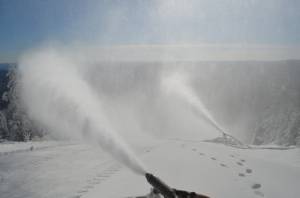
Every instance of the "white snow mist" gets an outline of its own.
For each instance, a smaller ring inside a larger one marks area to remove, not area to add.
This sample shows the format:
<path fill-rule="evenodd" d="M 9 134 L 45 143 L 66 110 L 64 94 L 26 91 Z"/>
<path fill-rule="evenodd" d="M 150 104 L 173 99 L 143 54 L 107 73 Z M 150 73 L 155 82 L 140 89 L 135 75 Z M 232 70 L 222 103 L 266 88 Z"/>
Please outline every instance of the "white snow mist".
<path fill-rule="evenodd" d="M 201 101 L 189 83 L 187 74 L 182 71 L 180 72 L 174 72 L 170 74 L 164 75 L 162 77 L 161 84 L 163 91 L 167 93 L 171 93 L 175 94 L 192 106 L 192 107 L 196 109 L 196 112 L 203 116 L 206 120 L 220 132 L 224 134 L 225 133 L 224 131 L 215 120 L 208 110 Z"/>
<path fill-rule="evenodd" d="M 98 96 L 86 80 L 84 75 L 87 68 L 83 64 L 77 63 L 80 61 L 74 61 L 75 57 L 58 52 L 55 50 L 46 49 L 44 50 L 32 52 L 22 57 L 19 64 L 21 75 L 21 97 L 30 117 L 46 127 L 52 132 L 65 136 L 77 136 L 77 138 L 83 138 L 90 141 L 95 142 L 108 152 L 118 160 L 138 174 L 145 174 L 145 170 L 142 164 L 124 142 L 113 130 L 105 116 Z"/>

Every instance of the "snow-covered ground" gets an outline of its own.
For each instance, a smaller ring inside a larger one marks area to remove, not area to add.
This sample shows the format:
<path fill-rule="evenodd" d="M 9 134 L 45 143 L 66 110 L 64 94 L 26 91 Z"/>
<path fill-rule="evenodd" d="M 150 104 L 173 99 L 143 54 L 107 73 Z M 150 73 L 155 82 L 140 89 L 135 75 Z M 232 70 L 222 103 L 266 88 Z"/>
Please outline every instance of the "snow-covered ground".
<path fill-rule="evenodd" d="M 198 192 L 217 198 L 231 197 L 244 198 L 262 197 L 279 198 L 295 198 L 300 196 L 300 149 L 279 150 L 263 149 L 238 149 L 219 144 L 204 142 L 177 140 L 158 141 L 147 145 L 143 149 L 139 148 L 138 154 L 147 166 L 149 171 L 159 177 L 169 185 L 175 188 Z M 135 174 L 115 161 L 108 155 L 96 147 L 78 143 L 64 143 L 51 144 L 40 149 L 26 150 L 26 152 L 8 152 L 4 155 L 0 155 L 0 198 L 55 198 L 59 197 L 74 198 L 120 198 L 148 194 L 150 186 L 144 177 Z M 17 148 L 19 144 L 13 144 Z M 2 148 L 1 144 L 0 150 L 3 154 Z M 41 143 L 46 145 L 51 143 Z"/>
<path fill-rule="evenodd" d="M 47 148 L 59 146 L 64 146 L 68 143 L 60 141 L 40 141 L 22 142 L 17 142 L 5 141 L 0 143 L 0 156 L 2 155 L 6 155 L 14 153 L 25 152 L 35 150 L 45 149 Z"/>

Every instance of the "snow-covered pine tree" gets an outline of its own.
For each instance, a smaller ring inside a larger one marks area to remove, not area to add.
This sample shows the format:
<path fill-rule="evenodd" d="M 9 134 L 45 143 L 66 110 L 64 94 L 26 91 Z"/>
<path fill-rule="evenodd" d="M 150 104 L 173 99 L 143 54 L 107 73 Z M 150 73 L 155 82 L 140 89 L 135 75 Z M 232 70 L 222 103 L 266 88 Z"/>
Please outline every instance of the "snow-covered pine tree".
<path fill-rule="evenodd" d="M 27 115 L 21 100 L 20 95 L 20 75 L 18 71 L 18 65 L 11 65 L 8 72 L 8 83 L 7 85 L 8 89 L 7 93 L 4 93 L 8 101 L 8 106 L 5 111 L 5 115 L 7 122 L 7 126 L 8 132 L 7 139 L 15 141 L 27 141 L 31 139 L 36 136 L 42 136 L 43 132 L 41 129 L 38 129 L 33 122 Z"/>
<path fill-rule="evenodd" d="M 7 122 L 6 117 L 4 112 L 0 111 L 0 141 L 3 140 L 7 139 L 9 134 L 7 126 Z"/>

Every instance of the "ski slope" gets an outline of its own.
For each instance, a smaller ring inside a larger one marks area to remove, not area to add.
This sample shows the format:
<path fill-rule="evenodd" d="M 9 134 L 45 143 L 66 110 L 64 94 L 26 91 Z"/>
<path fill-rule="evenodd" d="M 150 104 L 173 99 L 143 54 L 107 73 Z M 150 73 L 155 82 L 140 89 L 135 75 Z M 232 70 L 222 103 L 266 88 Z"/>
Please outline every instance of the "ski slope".
<path fill-rule="evenodd" d="M 300 181 L 300 149 L 281 150 L 239 149 L 219 144 L 203 142 L 178 140 L 166 140 L 149 143 L 142 148 L 136 148 L 138 154 L 147 166 L 149 171 L 160 178 L 172 187 L 202 193 L 216 198 L 235 197 L 251 198 L 255 197 L 286 198 L 294 198 L 299 197 L 300 193 L 299 185 Z M 8 153 L 0 156 L 0 190 L 1 198 L 53 198 L 57 197 L 76 198 L 122 198 L 147 194 L 151 186 L 147 183 L 145 178 L 135 174 L 128 169 L 124 167 L 98 148 L 80 143 L 67 143 L 64 145 L 60 144 L 46 147 L 42 149 L 27 150 L 23 152 Z"/>

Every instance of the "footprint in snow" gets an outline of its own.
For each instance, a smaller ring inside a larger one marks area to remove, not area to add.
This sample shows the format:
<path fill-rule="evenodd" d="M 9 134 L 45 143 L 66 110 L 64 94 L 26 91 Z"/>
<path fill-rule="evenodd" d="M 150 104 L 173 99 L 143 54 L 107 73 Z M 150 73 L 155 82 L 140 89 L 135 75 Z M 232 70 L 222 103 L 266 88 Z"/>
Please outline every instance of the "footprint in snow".
<path fill-rule="evenodd" d="M 80 190 L 76 192 L 78 193 L 85 193 L 89 191 L 85 189 L 84 190 Z"/>
<path fill-rule="evenodd" d="M 245 175 L 246 174 L 242 173 L 237 174 L 241 177 L 245 177 Z"/>
<path fill-rule="evenodd" d="M 251 172 L 252 174 L 252 169 L 247 168 L 246 171 L 246 173 L 250 174 Z"/>
<path fill-rule="evenodd" d="M 203 153 L 199 153 L 199 155 L 204 156 L 202 155 L 206 155 Z"/>
<path fill-rule="evenodd" d="M 221 162 L 220 166 L 225 167 L 227 167 L 227 165 L 222 163 Z"/>
<path fill-rule="evenodd" d="M 83 188 L 86 189 L 90 189 L 94 187 L 91 185 L 87 185 Z"/>
<path fill-rule="evenodd" d="M 257 183 L 254 184 L 250 187 L 253 189 L 257 189 L 261 188 L 261 184 Z"/>
<path fill-rule="evenodd" d="M 99 180 L 95 181 L 92 182 L 93 185 L 100 184 L 102 182 Z"/>
<path fill-rule="evenodd" d="M 93 185 L 97 183 L 98 182 L 100 182 L 100 180 L 96 178 L 95 178 L 91 180 L 86 181 L 88 182 L 86 183 L 91 184 Z"/>
<path fill-rule="evenodd" d="M 215 157 L 211 157 L 212 160 L 216 160 L 216 158 Z"/>
<path fill-rule="evenodd" d="M 98 174 L 94 178 L 87 180 L 87 185 L 83 187 L 83 189 L 79 191 L 76 192 L 80 194 L 81 195 L 77 195 L 71 198 L 79 198 L 83 195 L 82 194 L 86 193 L 91 189 L 95 187 L 95 185 L 99 184 L 107 179 L 120 170 L 121 166 L 117 165 L 119 166 L 112 166 L 102 172 Z"/>
<path fill-rule="evenodd" d="M 239 162 L 236 163 L 240 166 L 243 166 L 243 163 Z"/>
<path fill-rule="evenodd" d="M 246 162 L 246 160 L 242 159 L 239 160 L 242 162 Z"/>
<path fill-rule="evenodd" d="M 112 174 L 105 172 L 103 172 L 99 174 L 98 173 L 97 177 L 104 178 L 109 178 Z"/>

